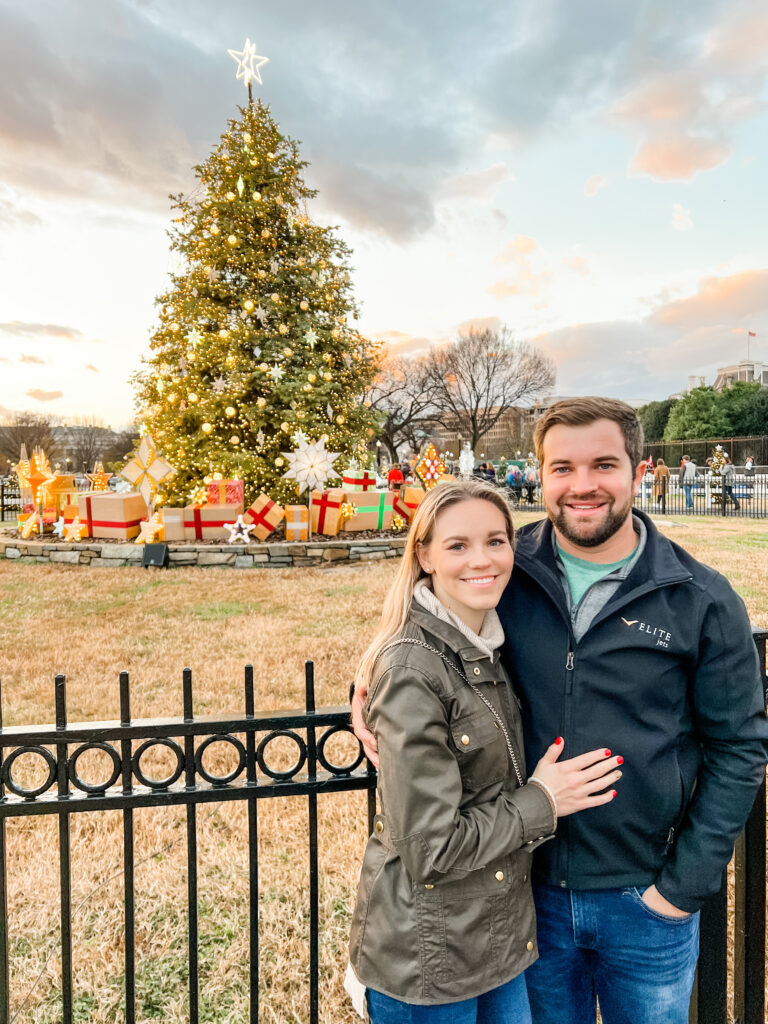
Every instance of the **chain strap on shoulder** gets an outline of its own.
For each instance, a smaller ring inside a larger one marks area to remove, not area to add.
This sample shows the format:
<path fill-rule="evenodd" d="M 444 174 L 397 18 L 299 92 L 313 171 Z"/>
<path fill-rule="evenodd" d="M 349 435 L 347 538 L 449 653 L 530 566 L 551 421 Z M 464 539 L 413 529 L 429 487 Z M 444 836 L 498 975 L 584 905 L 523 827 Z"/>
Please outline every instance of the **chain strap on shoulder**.
<path fill-rule="evenodd" d="M 402 644 L 409 644 L 423 648 L 440 657 L 445 664 L 456 672 L 488 708 L 502 732 L 505 740 L 507 749 L 518 783 L 521 787 L 525 784 L 513 746 L 505 723 L 492 704 L 476 685 L 472 683 L 460 667 L 453 662 L 448 656 L 427 642 L 414 638 L 402 638 L 390 642 L 381 649 L 378 656 L 395 647 Z"/>

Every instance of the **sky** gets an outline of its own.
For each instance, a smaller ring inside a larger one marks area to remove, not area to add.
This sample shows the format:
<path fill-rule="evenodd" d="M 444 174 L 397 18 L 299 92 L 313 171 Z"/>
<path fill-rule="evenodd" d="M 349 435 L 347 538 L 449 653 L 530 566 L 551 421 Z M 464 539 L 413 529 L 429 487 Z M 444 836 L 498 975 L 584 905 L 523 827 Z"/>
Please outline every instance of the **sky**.
<path fill-rule="evenodd" d="M 750 356 L 768 362 L 768 7 L 763 0 L 458 0 L 281 0 L 66 0 L 0 0 L 0 415 L 23 410 L 126 426 L 135 416 L 130 374 L 139 368 L 155 321 L 154 298 L 164 290 L 173 261 L 166 232 L 172 220 L 168 195 L 194 188 L 193 166 L 205 160 L 246 94 L 227 49 L 241 50 L 247 36 L 269 60 L 255 89 L 310 163 L 305 178 L 320 192 L 309 212 L 321 223 L 334 224 L 353 251 L 353 285 L 364 335 L 386 341 L 393 353 L 419 353 L 473 325 L 508 325 L 516 338 L 537 344 L 556 361 L 558 394 L 603 394 L 634 400 L 660 399 L 685 388 L 690 374 L 712 383 L 718 368 Z"/>

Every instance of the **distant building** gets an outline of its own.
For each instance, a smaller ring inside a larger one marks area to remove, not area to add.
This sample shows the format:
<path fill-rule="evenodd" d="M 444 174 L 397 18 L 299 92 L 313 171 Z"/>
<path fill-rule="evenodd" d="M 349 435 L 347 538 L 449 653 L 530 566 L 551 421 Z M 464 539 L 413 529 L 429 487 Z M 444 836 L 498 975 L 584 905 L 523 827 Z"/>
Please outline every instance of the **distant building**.
<path fill-rule="evenodd" d="M 768 364 L 753 360 L 744 360 L 736 364 L 718 368 L 716 378 L 713 386 L 716 391 L 721 391 L 736 381 L 757 381 L 764 387 L 768 387 Z"/>

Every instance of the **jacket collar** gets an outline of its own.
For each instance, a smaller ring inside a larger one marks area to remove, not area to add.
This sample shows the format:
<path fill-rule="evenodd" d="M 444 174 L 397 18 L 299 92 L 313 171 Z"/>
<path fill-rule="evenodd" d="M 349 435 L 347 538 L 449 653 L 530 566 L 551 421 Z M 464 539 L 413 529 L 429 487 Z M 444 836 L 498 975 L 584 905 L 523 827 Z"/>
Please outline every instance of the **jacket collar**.
<path fill-rule="evenodd" d="M 672 543 L 659 532 L 649 517 L 638 509 L 631 513 L 643 522 L 646 530 L 646 544 L 642 556 L 635 564 L 621 588 L 622 594 L 642 586 L 662 586 L 691 579 L 691 573 L 681 562 Z M 557 595 L 562 603 L 563 595 L 552 540 L 553 528 L 550 520 L 546 519 L 533 525 L 520 528 L 515 553 L 515 566 L 531 576 L 553 596 Z M 514 587 L 514 574 L 510 585 Z"/>
<path fill-rule="evenodd" d="M 499 650 L 494 651 L 493 659 L 489 659 L 482 651 L 473 644 L 453 625 L 440 619 L 414 601 L 411 607 L 410 620 L 417 625 L 444 643 L 448 648 L 459 656 L 463 662 L 471 662 L 484 660 L 492 665 L 498 664 L 499 656 Z"/>

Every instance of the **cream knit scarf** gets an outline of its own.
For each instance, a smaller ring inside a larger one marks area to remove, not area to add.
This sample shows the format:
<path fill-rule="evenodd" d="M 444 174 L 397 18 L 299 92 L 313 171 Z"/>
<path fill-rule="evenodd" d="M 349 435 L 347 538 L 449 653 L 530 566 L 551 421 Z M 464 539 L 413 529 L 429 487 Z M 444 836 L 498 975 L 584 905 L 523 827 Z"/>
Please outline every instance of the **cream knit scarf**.
<path fill-rule="evenodd" d="M 486 611 L 482 626 L 479 634 L 474 632 L 456 615 L 442 604 L 432 590 L 431 579 L 424 578 L 417 581 L 414 587 L 413 597 L 421 606 L 441 620 L 448 623 L 457 629 L 475 646 L 485 655 L 493 660 L 494 651 L 504 643 L 504 634 L 496 609 Z"/>

